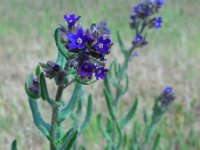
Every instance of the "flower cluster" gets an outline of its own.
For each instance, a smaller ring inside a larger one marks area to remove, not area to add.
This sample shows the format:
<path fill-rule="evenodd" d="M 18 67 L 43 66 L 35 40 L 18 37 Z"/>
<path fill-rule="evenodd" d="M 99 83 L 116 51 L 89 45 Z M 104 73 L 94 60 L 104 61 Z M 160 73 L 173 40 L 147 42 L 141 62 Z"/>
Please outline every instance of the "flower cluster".
<path fill-rule="evenodd" d="M 160 99 L 162 106 L 166 107 L 167 106 L 173 101 L 175 100 L 175 95 L 172 88 L 170 87 L 166 87 L 163 91 L 160 97 Z"/>
<path fill-rule="evenodd" d="M 65 70 L 63 69 L 57 64 L 51 61 L 48 61 L 47 64 L 43 65 L 43 69 L 46 77 L 50 79 L 53 79 L 53 77 L 57 85 L 64 85 L 66 80 L 65 79 L 66 75 L 67 75 Z"/>
<path fill-rule="evenodd" d="M 154 17 L 153 15 L 157 13 L 159 10 L 164 4 L 164 0 L 147 0 L 137 5 L 133 8 L 133 13 L 130 18 L 131 18 L 131 22 L 130 24 L 131 28 L 136 30 L 136 34 L 135 38 L 133 42 L 133 44 L 135 44 L 139 46 L 143 46 L 147 44 L 147 40 L 146 42 L 145 37 L 142 36 L 142 32 L 144 31 L 145 27 L 159 29 L 162 27 L 162 17 Z"/>
<path fill-rule="evenodd" d="M 33 79 L 31 85 L 29 85 L 28 89 L 30 93 L 28 93 L 37 97 L 41 96 L 40 95 L 40 82 L 38 78 L 37 77 Z"/>
<path fill-rule="evenodd" d="M 80 19 L 80 16 L 77 17 L 73 14 L 72 14 L 68 16 L 64 14 L 64 19 L 66 20 L 68 24 L 68 28 L 61 26 L 61 32 L 62 30 L 61 38 L 64 45 L 66 49 L 70 54 L 69 66 L 75 68 L 78 74 L 81 79 L 91 80 L 94 74 L 97 80 L 100 79 L 104 79 L 106 74 L 109 70 L 105 68 L 106 62 L 105 56 L 110 53 L 111 45 L 112 47 L 113 43 L 109 36 L 110 32 L 109 28 L 107 26 L 106 22 L 102 22 L 96 25 L 97 24 L 92 24 L 90 28 L 84 30 L 81 25 L 76 22 Z"/>
<path fill-rule="evenodd" d="M 175 99 L 176 98 L 173 90 L 171 87 L 166 87 L 161 93 L 160 95 L 155 101 L 153 109 L 152 119 L 153 123 L 154 123 L 158 122 L 163 115 L 168 109 L 168 105 L 169 107 L 170 105 Z"/>

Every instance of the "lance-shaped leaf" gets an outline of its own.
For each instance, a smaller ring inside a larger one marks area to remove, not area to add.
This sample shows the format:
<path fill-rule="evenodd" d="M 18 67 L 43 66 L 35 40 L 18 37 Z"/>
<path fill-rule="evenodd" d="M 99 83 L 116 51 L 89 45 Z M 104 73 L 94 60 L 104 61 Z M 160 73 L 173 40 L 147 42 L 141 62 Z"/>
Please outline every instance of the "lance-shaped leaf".
<path fill-rule="evenodd" d="M 126 126 L 126 125 L 131 119 L 134 115 L 137 109 L 138 103 L 138 99 L 136 96 L 135 101 L 131 108 L 124 118 L 120 121 L 120 127 L 123 128 Z"/>
<path fill-rule="evenodd" d="M 129 87 L 129 82 L 128 75 L 126 73 L 125 78 L 126 78 L 125 87 L 123 91 L 122 90 L 122 95 L 123 95 L 128 91 Z"/>
<path fill-rule="evenodd" d="M 55 102 L 50 98 L 47 87 L 45 78 L 44 73 L 41 73 L 40 76 L 40 90 L 41 96 L 43 100 L 47 100 L 52 106 L 55 105 Z"/>
<path fill-rule="evenodd" d="M 145 140 L 145 144 L 148 143 L 148 142 L 154 134 L 156 132 L 157 124 L 152 124 L 146 128 Z"/>
<path fill-rule="evenodd" d="M 113 100 L 113 94 L 111 90 L 109 79 L 107 76 L 104 80 L 104 85 L 106 90 L 106 92 L 107 90 Z"/>
<path fill-rule="evenodd" d="M 135 125 L 134 125 L 132 133 L 133 133 L 132 139 L 132 143 L 130 145 L 130 150 L 139 150 L 139 144 L 137 134 L 136 132 L 137 124 L 136 122 Z"/>
<path fill-rule="evenodd" d="M 146 111 L 144 109 L 143 114 L 143 118 L 145 125 L 146 128 L 148 124 L 148 117 Z"/>
<path fill-rule="evenodd" d="M 16 139 L 12 142 L 11 149 L 12 150 L 17 150 L 17 140 Z"/>
<path fill-rule="evenodd" d="M 114 64 L 116 61 L 116 59 L 114 59 L 111 64 L 109 70 L 110 70 L 108 74 L 111 79 L 112 77 L 113 72 L 112 72 Z"/>
<path fill-rule="evenodd" d="M 122 142 L 123 138 L 122 140 L 123 136 L 122 138 L 122 132 L 119 124 L 116 119 L 115 122 L 113 123 L 115 123 L 118 134 L 118 139 L 117 148 L 120 149 L 120 147 L 123 141 Z"/>
<path fill-rule="evenodd" d="M 60 52 L 61 51 L 58 51 L 58 55 L 56 61 L 56 65 L 57 63 L 60 67 L 61 65 L 61 68 L 64 68 L 66 63 L 66 59 L 65 58 Z"/>
<path fill-rule="evenodd" d="M 151 150 L 156 150 L 157 149 L 160 142 L 160 134 L 157 134 L 157 135 L 154 142 L 153 146 Z"/>
<path fill-rule="evenodd" d="M 50 98 L 47 87 L 45 78 L 44 73 L 41 73 L 40 76 L 40 91 L 41 97 L 43 100 L 47 100 L 50 105 L 52 106 L 59 105 L 57 104 L 56 104 L 54 100 Z"/>
<path fill-rule="evenodd" d="M 34 93 L 30 91 L 29 87 L 32 87 L 30 86 L 34 83 L 32 83 L 33 79 L 33 74 L 30 74 L 28 78 L 28 82 L 25 83 L 25 88 L 26 94 L 30 97 L 34 99 L 36 99 L 40 98 L 40 95 L 34 94 Z"/>
<path fill-rule="evenodd" d="M 36 76 L 39 78 L 41 73 L 40 66 L 41 65 L 38 65 L 35 71 Z"/>
<path fill-rule="evenodd" d="M 49 98 L 48 92 L 46 84 L 45 77 L 43 73 L 41 73 L 40 76 L 40 90 L 41 96 L 43 100 L 47 100 L 47 98 Z"/>
<path fill-rule="evenodd" d="M 119 31 L 117 31 L 117 38 L 120 48 L 121 52 L 124 54 L 126 50 L 126 49 L 120 35 Z"/>
<path fill-rule="evenodd" d="M 54 34 L 56 45 L 59 51 L 65 58 L 66 59 L 70 58 L 69 57 L 69 53 L 65 47 L 61 40 L 61 27 L 57 27 Z"/>
<path fill-rule="evenodd" d="M 88 100 L 87 111 L 86 116 L 82 125 L 81 124 L 80 132 L 81 132 L 86 128 L 89 123 L 91 119 L 93 108 L 93 104 L 92 95 L 90 95 L 88 96 Z"/>
<path fill-rule="evenodd" d="M 120 73 L 119 66 L 118 67 L 116 62 L 114 62 L 114 73 L 116 78 L 118 78 Z"/>
<path fill-rule="evenodd" d="M 112 119 L 112 120 L 116 120 L 116 114 L 115 109 L 112 102 L 112 99 L 108 92 L 104 89 L 104 93 L 107 105 L 110 115 Z"/>
<path fill-rule="evenodd" d="M 42 116 L 41 115 L 40 111 L 38 107 L 37 101 L 29 97 L 29 105 L 30 105 L 33 118 L 35 124 L 38 128 L 43 134 L 47 139 L 50 139 L 50 132 L 51 126 L 43 120 Z"/>
<path fill-rule="evenodd" d="M 73 93 L 70 99 L 70 100 L 67 105 L 64 106 L 61 110 L 59 114 L 59 123 L 60 123 L 66 119 L 68 116 L 69 118 L 70 113 L 74 110 L 78 103 L 80 99 L 81 93 L 81 91 L 82 85 L 78 83 L 76 83 L 74 88 Z"/>
<path fill-rule="evenodd" d="M 97 117 L 97 124 L 100 131 L 104 137 L 108 142 L 112 142 L 112 140 L 110 136 L 103 127 L 102 121 L 102 117 L 101 114 L 98 114 Z"/>
<path fill-rule="evenodd" d="M 108 117 L 107 116 L 106 126 L 106 130 L 109 134 L 110 133 L 113 131 L 113 121 Z"/>
<path fill-rule="evenodd" d="M 76 139 L 78 134 L 78 130 L 77 130 L 73 128 L 71 129 L 64 135 L 59 144 L 59 145 L 63 145 L 62 146 L 60 150 L 70 150 L 74 143 Z"/>

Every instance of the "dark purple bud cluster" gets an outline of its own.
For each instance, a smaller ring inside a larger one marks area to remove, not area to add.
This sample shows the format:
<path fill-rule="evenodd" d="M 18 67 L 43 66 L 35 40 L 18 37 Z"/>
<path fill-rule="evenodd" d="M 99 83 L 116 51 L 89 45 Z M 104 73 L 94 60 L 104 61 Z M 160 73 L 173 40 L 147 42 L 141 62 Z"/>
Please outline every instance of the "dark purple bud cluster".
<path fill-rule="evenodd" d="M 65 83 L 65 79 L 67 74 L 65 70 L 63 69 L 57 64 L 51 61 L 48 61 L 46 65 L 44 65 L 43 70 L 45 74 L 46 77 L 50 79 L 54 79 L 57 85 L 64 85 Z"/>
<path fill-rule="evenodd" d="M 171 87 L 166 87 L 162 92 L 160 95 L 155 101 L 153 109 L 152 120 L 153 123 L 157 123 L 163 115 L 168 109 L 168 105 L 169 107 L 170 105 L 175 99 L 176 98 L 173 90 Z"/>
<path fill-rule="evenodd" d="M 145 0 L 145 1 L 137 5 L 133 8 L 133 13 L 130 18 L 132 22 L 130 24 L 131 28 L 135 30 L 136 30 L 136 35 L 134 40 L 133 43 L 139 45 L 139 46 L 143 46 L 147 44 L 147 42 L 143 36 L 142 35 L 143 30 L 144 32 L 145 27 L 159 29 L 162 27 L 162 17 L 156 17 L 154 16 L 164 4 L 164 0 Z"/>
<path fill-rule="evenodd" d="M 111 47 L 113 44 L 112 40 L 110 38 L 110 31 L 108 27 L 106 22 L 101 22 L 98 24 L 92 24 L 90 28 L 84 30 L 80 24 L 77 24 L 78 19 L 80 19 L 80 16 L 76 17 L 74 16 L 76 15 L 72 14 L 67 17 L 67 15 L 63 15 L 68 24 L 68 29 L 61 25 L 61 32 L 62 30 L 61 37 L 62 41 L 65 46 L 66 50 L 70 53 L 70 60 L 68 60 L 70 67 L 71 67 L 75 68 L 77 72 L 80 77 L 87 80 L 91 80 L 94 74 L 96 78 L 97 79 L 104 79 L 106 74 L 108 71 L 108 69 L 105 69 L 106 61 L 105 56 L 109 54 L 111 49 Z"/>
<path fill-rule="evenodd" d="M 162 106 L 166 107 L 166 106 L 170 105 L 171 102 L 175 100 L 175 98 L 176 98 L 172 88 L 170 87 L 166 87 L 161 94 L 160 99 Z"/>
<path fill-rule="evenodd" d="M 32 81 L 32 83 L 29 88 L 30 92 L 35 95 L 38 96 L 40 95 L 40 82 L 38 78 L 34 78 Z"/>

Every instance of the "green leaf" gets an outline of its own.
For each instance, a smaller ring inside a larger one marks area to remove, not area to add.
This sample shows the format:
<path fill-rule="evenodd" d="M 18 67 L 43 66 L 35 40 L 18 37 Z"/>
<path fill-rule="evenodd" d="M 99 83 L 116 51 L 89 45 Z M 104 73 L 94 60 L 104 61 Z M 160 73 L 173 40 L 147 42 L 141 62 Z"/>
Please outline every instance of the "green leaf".
<path fill-rule="evenodd" d="M 40 67 L 40 65 L 38 65 L 35 72 L 36 76 L 39 77 L 41 72 Z"/>
<path fill-rule="evenodd" d="M 75 108 L 77 105 L 80 99 L 81 93 L 81 91 L 82 85 L 78 83 L 76 83 L 74 88 L 73 93 L 70 99 L 70 100 L 67 105 L 64 106 L 61 110 L 59 114 L 59 123 L 60 123 L 66 119 L 71 113 Z"/>
<path fill-rule="evenodd" d="M 116 120 L 116 115 L 115 108 L 113 106 L 112 99 L 108 92 L 108 90 L 107 92 L 104 88 L 104 93 L 107 105 L 110 115 L 112 119 L 112 120 Z"/>
<path fill-rule="evenodd" d="M 144 109 L 143 114 L 143 118 L 145 125 L 146 127 L 148 123 L 148 117 L 146 111 Z"/>
<path fill-rule="evenodd" d="M 97 116 L 97 124 L 99 129 L 103 136 L 108 142 L 112 142 L 112 140 L 110 136 L 103 127 L 102 120 L 102 116 L 103 115 L 99 114 Z"/>
<path fill-rule="evenodd" d="M 61 138 L 62 139 L 57 142 L 56 141 L 56 145 L 60 145 L 61 146 L 65 144 L 66 140 L 70 135 L 71 133 L 72 135 L 75 130 L 76 129 L 72 128 L 71 129 L 67 131 L 63 137 Z"/>
<path fill-rule="evenodd" d="M 115 63 L 114 61 L 114 73 L 116 78 L 120 77 L 119 76 L 119 71 L 117 65 L 116 61 Z"/>
<path fill-rule="evenodd" d="M 51 125 L 45 122 L 42 117 L 36 100 L 31 98 L 30 96 L 29 99 L 29 103 L 31 110 L 33 118 L 35 124 L 38 128 L 48 140 L 50 139 L 50 135 Z"/>
<path fill-rule="evenodd" d="M 30 97 L 34 99 L 36 99 L 40 98 L 40 95 L 36 95 L 30 91 L 28 87 L 30 87 L 26 84 L 28 83 L 25 83 L 25 88 L 26 94 Z"/>
<path fill-rule="evenodd" d="M 113 131 L 113 124 L 112 120 L 108 117 L 107 118 L 106 126 L 106 130 L 109 134 L 110 133 Z"/>
<path fill-rule="evenodd" d="M 146 131 L 145 140 L 145 144 L 148 143 L 148 142 L 154 134 L 156 131 L 156 124 L 152 124 L 148 127 L 147 127 Z"/>
<path fill-rule="evenodd" d="M 157 135 L 154 142 L 153 146 L 151 150 L 156 150 L 157 149 L 160 142 L 160 134 L 157 134 Z"/>
<path fill-rule="evenodd" d="M 125 53 L 126 49 L 120 35 L 119 31 L 117 31 L 117 38 L 120 48 L 121 52 L 124 53 Z"/>
<path fill-rule="evenodd" d="M 65 58 L 66 59 L 68 60 L 69 56 L 69 52 L 68 51 L 65 47 L 61 40 L 60 31 L 61 33 L 61 27 L 57 27 L 54 34 L 56 45 L 59 51 Z"/>
<path fill-rule="evenodd" d="M 124 118 L 120 121 L 120 127 L 123 128 L 126 126 L 126 125 L 131 119 L 134 115 L 137 109 L 138 103 L 138 99 L 136 96 L 135 101 L 131 108 Z"/>
<path fill-rule="evenodd" d="M 40 98 L 40 95 L 37 95 L 33 93 L 29 90 L 29 87 L 32 86 L 33 78 L 33 74 L 30 74 L 28 78 L 28 80 L 25 84 L 25 88 L 26 94 L 30 97 L 34 99 L 36 99 Z"/>
<path fill-rule="evenodd" d="M 125 78 L 126 78 L 125 87 L 123 91 L 122 92 L 123 95 L 128 91 L 129 87 L 129 82 L 128 75 L 126 73 Z"/>
<path fill-rule="evenodd" d="M 72 129 L 65 134 L 65 135 L 62 139 L 60 144 L 64 144 L 63 145 L 61 149 L 62 150 L 70 150 L 76 140 L 78 134 L 78 130 L 74 130 L 74 128 Z"/>
<path fill-rule="evenodd" d="M 80 129 L 80 133 L 81 132 L 86 128 L 89 123 L 91 119 L 93 108 L 93 104 L 92 95 L 90 95 L 89 94 L 88 99 L 87 111 L 85 119 Z"/>
<path fill-rule="evenodd" d="M 137 128 L 137 123 L 135 123 L 133 129 L 132 142 L 130 145 L 130 150 L 139 150 L 139 145 L 137 133 L 136 134 Z"/>
<path fill-rule="evenodd" d="M 116 59 L 114 59 L 111 64 L 109 70 L 110 70 L 109 73 L 109 77 L 112 78 L 112 74 L 113 66 L 116 61 Z"/>
<path fill-rule="evenodd" d="M 17 140 L 15 139 L 12 143 L 11 150 L 17 150 Z"/>
<path fill-rule="evenodd" d="M 65 58 L 60 52 L 61 51 L 58 51 L 58 55 L 56 61 L 56 65 L 57 63 L 60 67 L 61 65 L 61 68 L 64 68 L 66 63 L 66 59 Z"/>
<path fill-rule="evenodd" d="M 108 90 L 108 92 L 110 96 L 112 100 L 113 98 L 114 97 L 112 92 L 111 89 L 109 79 L 107 76 L 104 80 L 104 85 L 107 92 Z"/>
<path fill-rule="evenodd" d="M 42 99 L 45 100 L 50 99 L 49 96 L 46 83 L 44 73 L 41 73 L 40 76 L 40 89 L 41 93 L 40 91 Z"/>

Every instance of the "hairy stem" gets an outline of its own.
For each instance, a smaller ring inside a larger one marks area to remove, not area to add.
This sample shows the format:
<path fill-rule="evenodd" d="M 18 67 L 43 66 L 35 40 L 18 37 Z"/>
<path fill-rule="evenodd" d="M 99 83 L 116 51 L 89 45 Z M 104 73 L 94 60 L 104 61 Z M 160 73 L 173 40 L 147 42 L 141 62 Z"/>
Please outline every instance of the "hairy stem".
<path fill-rule="evenodd" d="M 53 150 L 57 150 L 57 146 L 56 148 L 55 143 L 58 138 L 58 125 L 59 127 L 58 122 L 59 110 L 60 106 L 57 106 L 57 105 L 53 107 L 52 112 L 51 128 L 51 134 L 50 132 L 51 137 L 50 144 L 50 149 Z M 56 102 L 60 102 L 64 88 L 61 86 L 59 86 L 57 90 L 56 98 L 55 100 Z"/>

